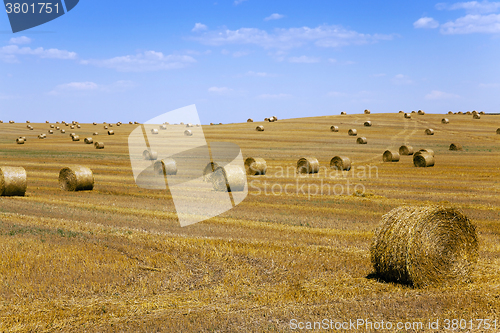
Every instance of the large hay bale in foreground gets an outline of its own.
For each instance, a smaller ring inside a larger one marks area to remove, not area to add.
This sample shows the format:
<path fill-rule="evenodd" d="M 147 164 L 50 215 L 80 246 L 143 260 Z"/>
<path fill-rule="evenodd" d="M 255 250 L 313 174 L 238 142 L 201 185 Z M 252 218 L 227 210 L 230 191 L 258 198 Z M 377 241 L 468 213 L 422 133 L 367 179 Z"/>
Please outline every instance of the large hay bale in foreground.
<path fill-rule="evenodd" d="M 470 282 L 472 272 L 478 256 L 478 242 L 476 229 L 472 222 L 458 209 L 439 206 L 404 206 L 392 210 L 383 216 L 380 224 L 375 233 L 374 239 L 370 248 L 371 260 L 376 273 L 379 277 L 387 281 L 408 284 L 418 288 L 428 286 L 440 286 Z"/>
<path fill-rule="evenodd" d="M 242 167 L 230 165 L 226 165 L 225 167 L 219 167 L 215 170 L 210 178 L 214 188 L 217 191 L 225 191 L 230 192 L 243 191 L 245 187 L 246 181 L 246 177 L 245 172 Z"/>
<path fill-rule="evenodd" d="M 434 156 L 431 155 L 426 153 L 418 153 L 413 156 L 414 167 L 430 167 L 434 166 L 435 162 Z"/>
<path fill-rule="evenodd" d="M 158 153 L 155 151 L 147 149 L 149 150 L 143 150 L 143 158 L 146 160 L 157 160 L 158 156 Z"/>
<path fill-rule="evenodd" d="M 383 154 L 383 161 L 386 162 L 398 162 L 400 159 L 400 154 L 396 151 L 386 150 Z"/>
<path fill-rule="evenodd" d="M 331 159 L 330 164 L 330 168 L 342 171 L 349 171 L 351 168 L 351 161 L 349 157 L 343 156 L 336 156 Z"/>
<path fill-rule="evenodd" d="M 399 149 L 399 154 L 402 155 L 413 155 L 414 151 L 412 146 L 406 145 L 402 145 Z"/>
<path fill-rule="evenodd" d="M 73 166 L 69 167 L 66 167 L 60 170 L 59 177 L 59 184 L 61 189 L 67 191 L 75 191 L 92 190 L 94 186 L 94 178 L 92 170 L 90 168 L 83 166 Z"/>
<path fill-rule="evenodd" d="M 364 124 L 364 126 L 369 127 L 371 127 L 372 126 L 372 122 L 370 121 L 365 121 Z"/>
<path fill-rule="evenodd" d="M 300 159 L 299 159 L 297 163 L 297 173 L 302 174 L 311 174 L 318 173 L 319 171 L 319 163 L 317 159 L 312 157 L 305 157 Z"/>
<path fill-rule="evenodd" d="M 451 143 L 449 149 L 449 150 L 453 150 L 455 151 L 459 150 L 463 150 L 463 146 L 459 143 Z"/>
<path fill-rule="evenodd" d="M 256 158 L 250 157 L 245 160 L 245 164 L 246 174 L 249 175 L 264 175 L 266 174 L 267 166 L 265 159 L 261 158 Z"/>
<path fill-rule="evenodd" d="M 16 167 L 2 166 L 0 169 L 0 196 L 24 196 L 26 191 L 27 185 L 27 175 L 25 169 L 21 167 Z"/>
<path fill-rule="evenodd" d="M 351 136 L 357 136 L 357 130 L 355 129 L 349 129 L 348 131 L 348 135 Z"/>
<path fill-rule="evenodd" d="M 440 121 L 444 124 L 448 124 L 449 123 L 449 119 L 448 118 L 444 118 Z"/>
<path fill-rule="evenodd" d="M 367 144 L 367 138 L 365 137 L 358 137 L 356 141 L 357 144 Z"/>
<path fill-rule="evenodd" d="M 264 131 L 264 126 L 261 125 L 256 127 L 256 131 Z"/>
<path fill-rule="evenodd" d="M 177 173 L 177 165 L 174 159 L 170 158 L 166 158 L 161 160 L 154 163 L 154 170 L 156 174 L 161 175 L 176 175 Z"/>

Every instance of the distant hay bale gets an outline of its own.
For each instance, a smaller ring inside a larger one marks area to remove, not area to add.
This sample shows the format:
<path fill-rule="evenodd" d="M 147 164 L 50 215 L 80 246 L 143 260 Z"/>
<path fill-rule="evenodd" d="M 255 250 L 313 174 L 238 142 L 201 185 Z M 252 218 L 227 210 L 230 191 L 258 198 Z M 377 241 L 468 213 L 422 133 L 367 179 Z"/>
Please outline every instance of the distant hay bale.
<path fill-rule="evenodd" d="M 47 123 L 49 123 L 48 119 L 46 122 Z"/>
<path fill-rule="evenodd" d="M 480 115 L 484 115 L 486 113 L 484 111 L 480 111 L 479 113 Z"/>
<path fill-rule="evenodd" d="M 264 121 L 269 121 L 269 118 L 264 118 Z"/>
<path fill-rule="evenodd" d="M 194 127 L 194 125 L 190 123 L 186 124 L 186 127 L 189 128 L 190 127 Z"/>
<path fill-rule="evenodd" d="M 372 122 L 370 121 L 365 121 L 364 124 L 365 127 L 371 127 L 372 126 Z"/>
<path fill-rule="evenodd" d="M 108 130 L 107 134 L 108 132 L 108 135 L 114 135 L 115 134 L 113 130 Z"/>
<path fill-rule="evenodd" d="M 269 118 L 268 117 L 268 122 L 275 122 L 277 120 L 274 116 Z"/>
<path fill-rule="evenodd" d="M 184 125 L 184 122 L 180 122 L 180 125 Z"/>
<path fill-rule="evenodd" d="M 276 116 L 272 116 L 273 119 L 274 117 L 274 121 L 278 121 L 278 118 Z"/>
<path fill-rule="evenodd" d="M 95 148 L 98 149 L 104 149 L 104 143 L 102 142 L 95 142 L 94 145 Z"/>
<path fill-rule="evenodd" d="M 476 115 L 479 114 L 475 109 L 473 112 L 472 110 L 472 115 Z"/>
<path fill-rule="evenodd" d="M 312 157 L 303 157 L 305 158 L 300 158 L 297 163 L 297 173 L 302 174 L 311 174 L 318 173 L 319 171 L 319 163 L 317 159 Z"/>
<path fill-rule="evenodd" d="M 330 128 L 332 132 L 338 132 L 339 131 L 339 127 L 334 125 L 333 124 Z"/>
<path fill-rule="evenodd" d="M 94 132 L 93 135 L 96 136 L 94 135 L 99 135 L 99 133 L 98 132 Z"/>
<path fill-rule="evenodd" d="M 458 283 L 466 283 L 471 281 L 471 275 L 478 256 L 478 239 L 475 226 L 459 209 L 440 206 L 402 206 L 394 209 L 382 216 L 382 220 L 376 231 L 370 249 L 371 261 L 377 275 L 385 281 L 412 285 L 417 288 L 428 286 L 443 286 Z"/>
<path fill-rule="evenodd" d="M 27 119 L 26 123 L 30 123 L 29 119 L 28 121 Z"/>
<path fill-rule="evenodd" d="M 92 171 L 90 168 L 83 166 L 73 166 L 69 167 L 66 167 L 60 170 L 59 177 L 59 184 L 61 189 L 67 191 L 79 191 L 92 190 L 94 186 L 94 176 Z"/>
<path fill-rule="evenodd" d="M 15 122 L 12 120 L 9 121 L 10 124 L 14 124 Z"/>
<path fill-rule="evenodd" d="M 73 137 L 72 135 L 72 141 L 80 141 L 80 139 L 78 135 L 74 135 Z"/>
<path fill-rule="evenodd" d="M 93 122 L 93 125 L 97 125 L 97 123 L 95 122 Z"/>
<path fill-rule="evenodd" d="M 454 112 L 450 111 L 449 110 L 448 115 L 452 115 L 453 113 Z"/>
<path fill-rule="evenodd" d="M 185 130 L 184 133 L 185 136 L 192 136 L 193 134 L 191 130 Z"/>
<path fill-rule="evenodd" d="M 34 130 L 34 128 L 32 127 L 30 127 L 29 130 Z"/>
<path fill-rule="evenodd" d="M 0 123 L 3 123 L 3 120 L 0 120 Z"/>
<path fill-rule="evenodd" d="M 411 119 L 412 118 L 411 114 L 407 113 L 404 113 L 404 118 Z"/>
<path fill-rule="evenodd" d="M 16 141 L 17 144 L 24 144 L 25 142 L 26 141 L 22 138 L 17 138 Z"/>
<path fill-rule="evenodd" d="M 425 112 L 422 110 L 418 110 L 418 115 L 425 115 Z"/>
<path fill-rule="evenodd" d="M 46 134 L 40 134 L 38 137 L 38 139 L 45 139 L 46 138 Z"/>
<path fill-rule="evenodd" d="M 348 131 L 348 135 L 351 136 L 357 136 L 357 130 L 355 129 L 349 129 Z"/>
<path fill-rule="evenodd" d="M 143 158 L 146 160 L 157 160 L 158 156 L 158 153 L 155 151 L 148 149 L 143 151 Z"/>
<path fill-rule="evenodd" d="M 397 113 L 401 113 L 400 114 L 405 112 L 401 110 Z"/>
<path fill-rule="evenodd" d="M 449 149 L 450 150 L 458 151 L 459 150 L 463 150 L 463 146 L 459 143 L 451 143 Z"/>
<path fill-rule="evenodd" d="M 176 175 L 177 173 L 177 165 L 174 159 L 170 158 L 166 158 L 161 160 L 154 163 L 154 170 L 156 174 L 163 175 Z"/>
<path fill-rule="evenodd" d="M 93 138 L 91 137 L 87 137 L 89 138 L 85 138 L 84 141 L 86 144 L 93 144 Z"/>
<path fill-rule="evenodd" d="M 417 112 L 413 110 L 413 111 L 410 112 L 413 114 L 415 114 Z"/>
<path fill-rule="evenodd" d="M 500 134 L 500 128 L 497 128 L 496 133 L 496 134 Z"/>
<path fill-rule="evenodd" d="M 63 129 L 60 130 L 61 133 L 65 133 L 65 130 Z"/>
<path fill-rule="evenodd" d="M 115 126 L 121 126 L 121 123 L 119 122 L 115 124 L 117 125 Z"/>
<path fill-rule="evenodd" d="M 370 114 L 370 110 L 366 109 L 364 110 L 364 114 Z"/>
<path fill-rule="evenodd" d="M 21 167 L 0 166 L 0 196 L 24 196 L 26 192 L 27 186 L 27 175 L 25 169 Z"/>
<path fill-rule="evenodd" d="M 399 149 L 399 154 L 402 155 L 413 155 L 414 151 L 412 146 L 406 145 L 402 145 Z"/>
<path fill-rule="evenodd" d="M 103 126 L 104 129 L 108 129 L 108 126 Z"/>
<path fill-rule="evenodd" d="M 139 122 L 135 121 L 134 124 L 139 124 Z"/>
<path fill-rule="evenodd" d="M 416 153 L 418 154 L 414 154 L 413 158 L 414 166 L 417 167 L 430 167 L 434 166 L 435 162 L 434 156 L 430 154 L 426 153 Z"/>
<path fill-rule="evenodd" d="M 109 127 L 113 127 L 113 124 L 108 124 Z"/>
<path fill-rule="evenodd" d="M 253 119 L 249 118 L 248 120 L 247 118 L 247 122 L 253 122 Z"/>
<path fill-rule="evenodd" d="M 444 118 L 440 121 L 444 124 L 448 124 L 449 123 L 449 119 L 448 118 Z"/>
<path fill-rule="evenodd" d="M 351 161 L 349 157 L 343 156 L 336 156 L 331 159 L 330 164 L 330 168 L 342 171 L 349 171 L 351 168 Z"/>
<path fill-rule="evenodd" d="M 343 111 L 339 114 L 342 115 L 347 115 L 345 111 L 344 113 Z"/>
<path fill-rule="evenodd" d="M 358 137 L 356 141 L 357 144 L 367 144 L 367 138 L 365 137 Z"/>
<path fill-rule="evenodd" d="M 74 133 L 70 133 L 69 136 L 72 137 L 76 136 L 76 133 L 72 132 Z"/>
<path fill-rule="evenodd" d="M 245 164 L 246 174 L 249 175 L 264 175 L 266 174 L 267 166 L 265 159 L 261 158 L 256 158 L 250 157 L 245 160 Z"/>
<path fill-rule="evenodd" d="M 425 130 L 426 135 L 434 135 L 434 130 L 429 128 Z"/>
<path fill-rule="evenodd" d="M 53 134 L 54 133 L 53 130 L 49 130 L 48 132 L 49 134 Z"/>
<path fill-rule="evenodd" d="M 81 128 L 81 125 L 77 124 L 79 125 L 76 125 L 77 128 Z"/>
<path fill-rule="evenodd" d="M 59 130 L 60 130 L 60 127 L 58 126 L 54 129 Z"/>
<path fill-rule="evenodd" d="M 467 115 L 472 115 L 471 111 L 467 111 L 466 114 Z"/>
<path fill-rule="evenodd" d="M 131 125 L 134 123 L 131 121 L 128 123 Z"/>
<path fill-rule="evenodd" d="M 55 128 L 55 125 L 51 124 L 50 127 L 51 128 Z"/>
<path fill-rule="evenodd" d="M 70 128 L 73 129 L 76 127 L 73 125 L 71 125 Z"/>
<path fill-rule="evenodd" d="M 167 130 L 167 125 L 164 124 L 160 126 L 160 130 Z"/>
<path fill-rule="evenodd" d="M 244 171 L 242 167 L 231 165 L 227 165 L 224 167 L 219 167 L 215 170 L 210 178 L 214 188 L 217 191 L 225 191 L 230 192 L 243 191 L 245 187 L 246 181 L 246 176 Z"/>
<path fill-rule="evenodd" d="M 159 134 L 159 133 L 158 129 L 151 129 L 151 133 L 154 134 Z"/>
<path fill-rule="evenodd" d="M 215 124 L 211 122 L 210 125 L 214 125 Z"/>
<path fill-rule="evenodd" d="M 398 162 L 400 159 L 400 154 L 396 151 L 386 150 L 383 154 L 383 161 L 386 162 Z"/>
<path fill-rule="evenodd" d="M 473 114 L 473 119 L 481 119 L 481 116 L 479 114 L 475 114 L 474 116 Z"/>
<path fill-rule="evenodd" d="M 30 125 L 25 126 L 29 129 L 33 126 Z"/>
<path fill-rule="evenodd" d="M 264 126 L 261 125 L 256 127 L 256 131 L 264 131 Z"/>

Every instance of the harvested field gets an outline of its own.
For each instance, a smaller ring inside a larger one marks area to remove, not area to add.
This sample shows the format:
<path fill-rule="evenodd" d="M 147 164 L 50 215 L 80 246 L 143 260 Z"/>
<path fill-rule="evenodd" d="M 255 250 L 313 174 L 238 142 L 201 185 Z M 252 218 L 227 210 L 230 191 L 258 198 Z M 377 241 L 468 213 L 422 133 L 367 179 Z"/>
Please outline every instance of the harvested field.
<path fill-rule="evenodd" d="M 128 153 L 128 136 L 137 125 L 124 124 L 113 127 L 115 135 L 105 135 L 106 149 L 98 150 L 84 143 L 83 138 L 91 137 L 96 127 L 83 123 L 73 130 L 83 141 L 74 142 L 65 134 L 55 132 L 42 141 L 36 138 L 48 125 L 31 123 L 37 131 L 27 129 L 23 119 L 0 124 L 0 166 L 23 167 L 28 175 L 25 196 L 1 196 L 0 201 L 0 307 L 0 331 L 13 332 L 77 331 L 96 332 L 287 332 L 292 318 L 308 321 L 366 318 L 375 321 L 417 321 L 427 324 L 429 320 L 490 318 L 499 320 L 500 302 L 500 135 L 496 134 L 500 116 L 484 114 L 476 121 L 470 116 L 450 116 L 450 124 L 441 124 L 442 115 L 428 113 L 408 119 L 396 113 L 371 113 L 370 120 L 377 125 L 366 129 L 363 124 L 367 116 L 360 110 L 360 114 L 294 119 L 281 119 L 256 135 L 256 123 L 242 123 L 203 127 L 208 142 L 224 141 L 239 144 L 244 159 L 255 156 L 266 160 L 266 175 L 248 177 L 248 197 L 236 207 L 214 218 L 182 228 L 178 222 L 170 190 L 141 189 L 135 185 Z M 479 244 L 477 263 L 471 273 L 471 283 L 419 288 L 377 280 L 370 257 L 370 246 L 383 215 L 400 206 L 436 205 L 459 208 L 476 226 Z M 59 171 L 67 165 L 85 165 L 94 172 L 93 191 L 67 192 L 59 188 Z M 414 167 L 412 155 L 401 155 L 398 163 L 384 163 L 380 154 L 386 150 L 397 151 L 402 145 L 433 150 L 436 162 L 432 168 Z M 314 156 L 319 161 L 319 171 L 313 174 L 296 174 L 298 158 Z M 329 168 L 333 156 L 348 156 L 352 164 L 349 171 Z M 362 146 L 345 133 L 351 128 L 359 128 L 359 136 L 367 136 L 371 143 Z M 451 143 L 464 143 L 461 152 L 448 150 Z M 341 135 L 333 135 L 328 129 L 333 124 L 338 124 Z M 424 130 L 432 126 L 438 134 L 429 137 Z M 27 137 L 26 144 L 18 145 L 15 140 L 21 136 Z"/>

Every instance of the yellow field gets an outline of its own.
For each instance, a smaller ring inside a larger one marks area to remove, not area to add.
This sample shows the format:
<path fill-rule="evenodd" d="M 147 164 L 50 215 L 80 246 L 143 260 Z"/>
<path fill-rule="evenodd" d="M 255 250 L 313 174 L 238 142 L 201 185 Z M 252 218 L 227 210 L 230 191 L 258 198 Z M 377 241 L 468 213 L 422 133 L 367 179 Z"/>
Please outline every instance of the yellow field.
<path fill-rule="evenodd" d="M 500 115 L 484 115 L 478 121 L 467 115 L 413 115 L 413 119 L 404 119 L 402 114 L 360 114 L 249 123 L 203 126 L 207 140 L 233 142 L 241 147 L 244 157 L 264 157 L 268 166 L 267 176 L 248 176 L 249 195 L 240 205 L 218 217 L 183 228 L 179 226 L 169 191 L 138 189 L 133 178 L 127 145 L 128 134 L 138 125 L 114 126 L 115 136 L 106 135 L 102 125 L 82 124 L 82 128 L 73 130 L 61 124 L 67 133 L 47 134 L 47 139 L 39 140 L 36 135 L 48 132 L 49 124 L 30 124 L 36 129 L 29 131 L 24 123 L 0 124 L 0 166 L 23 166 L 28 172 L 28 189 L 25 197 L 0 197 L 0 332 L 28 331 L 233 332 L 291 331 L 290 321 L 311 322 L 327 319 L 337 322 L 360 320 L 427 323 L 439 319 L 441 327 L 446 319 L 497 319 L 497 330 L 474 327 L 473 332 L 500 331 L 500 136 L 495 133 L 500 124 Z M 374 231 L 382 215 L 401 205 L 438 203 L 460 207 L 477 227 L 480 243 L 480 256 L 471 284 L 451 287 L 418 289 L 374 280 L 368 251 Z M 95 186 L 92 192 L 65 192 L 59 189 L 58 176 L 60 168 L 73 164 L 87 165 L 94 171 Z M 429 148 L 436 152 L 436 166 L 429 168 L 414 168 L 411 156 L 402 156 L 398 163 L 382 163 L 382 153 L 389 148 L 397 149 L 406 142 L 416 149 Z M 298 159 L 307 156 L 317 157 L 322 168 L 319 176 L 298 177 L 292 171 Z M 326 172 L 330 159 L 337 155 L 350 156 L 354 170 L 344 175 Z M 105 142 L 105 149 L 97 150 L 82 141 L 96 131 L 100 134 L 93 139 Z M 369 140 L 367 145 L 356 145 L 356 138 L 346 135 L 350 127 Z M 324 185 L 344 193 L 316 193 Z M 449 151 L 450 143 L 462 143 L 464 151 Z M 79 133 L 81 142 L 71 142 L 69 132 Z M 27 136 L 24 146 L 15 143 L 17 136 Z M 434 128 L 435 136 L 425 136 L 425 128 Z M 408 331 L 437 331 L 417 326 Z M 330 125 L 339 125 L 339 133 L 330 132 Z M 264 125 L 265 132 L 255 132 L 256 125 Z M 367 119 L 373 122 L 372 128 L 362 126 Z M 450 118 L 450 124 L 440 124 L 443 117 Z"/>

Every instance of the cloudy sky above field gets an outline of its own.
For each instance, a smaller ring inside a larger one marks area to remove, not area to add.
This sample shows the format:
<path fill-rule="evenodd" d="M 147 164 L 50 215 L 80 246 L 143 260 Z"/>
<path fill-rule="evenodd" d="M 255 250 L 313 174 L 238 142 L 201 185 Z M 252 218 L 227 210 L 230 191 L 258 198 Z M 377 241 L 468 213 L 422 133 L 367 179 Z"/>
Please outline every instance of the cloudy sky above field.
<path fill-rule="evenodd" d="M 368 107 L 373 113 L 419 110 L 441 113 L 474 109 L 500 113 L 500 2 L 370 1 L 284 1 L 246 0 L 184 1 L 81 1 L 75 9 L 52 22 L 26 31 L 12 34 L 6 13 L 0 16 L 0 119 L 30 120 L 129 121 L 145 121 L 162 113 L 195 103 L 203 122 L 243 122 L 249 117 L 260 119 L 270 115 L 286 118 L 360 112 Z"/>

